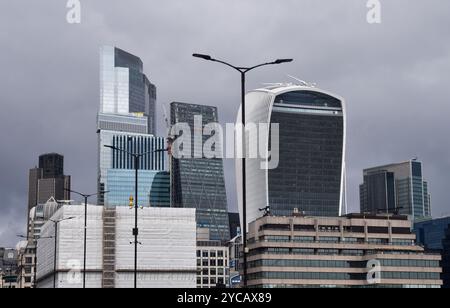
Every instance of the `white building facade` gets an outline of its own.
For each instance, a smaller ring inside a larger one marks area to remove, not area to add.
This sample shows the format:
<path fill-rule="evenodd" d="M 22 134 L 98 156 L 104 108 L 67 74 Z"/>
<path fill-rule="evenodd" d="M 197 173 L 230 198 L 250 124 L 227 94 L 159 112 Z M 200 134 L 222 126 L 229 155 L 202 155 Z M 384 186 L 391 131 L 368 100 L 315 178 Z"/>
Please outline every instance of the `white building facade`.
<path fill-rule="evenodd" d="M 196 288 L 196 233 L 195 210 L 191 209 L 149 208 L 139 209 L 138 283 L 138 288 Z M 130 288 L 134 286 L 134 238 L 131 233 L 134 226 L 134 211 L 124 207 L 119 207 L 112 209 L 96 206 L 88 206 L 86 281 L 86 288 Z M 82 288 L 84 210 L 84 206 L 64 206 L 52 217 L 54 221 L 66 219 L 58 224 L 56 247 L 56 288 Z M 40 239 L 38 247 L 38 266 L 37 279 L 39 288 L 54 288 L 54 266 L 55 244 L 54 239 Z M 42 228 L 42 237 L 55 237 L 55 224 L 48 221 Z"/>

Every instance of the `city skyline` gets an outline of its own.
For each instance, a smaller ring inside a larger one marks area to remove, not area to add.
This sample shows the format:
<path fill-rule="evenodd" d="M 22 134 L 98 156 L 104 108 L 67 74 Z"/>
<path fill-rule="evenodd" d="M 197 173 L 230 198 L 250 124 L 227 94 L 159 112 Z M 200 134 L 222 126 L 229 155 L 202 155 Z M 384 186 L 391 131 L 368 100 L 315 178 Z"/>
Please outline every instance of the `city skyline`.
<path fill-rule="evenodd" d="M 234 122 L 239 104 L 238 81 L 232 73 L 197 63 L 189 56 L 195 51 L 204 51 L 246 64 L 283 56 L 296 58 L 295 64 L 256 73 L 250 76 L 248 90 L 261 87 L 261 83 L 289 81 L 287 73 L 306 79 L 343 96 L 348 104 L 348 136 L 347 163 L 349 211 L 354 213 L 359 207 L 358 186 L 362 179 L 362 170 L 367 167 L 401 161 L 417 156 L 422 160 L 433 198 L 433 214 L 437 217 L 450 211 L 445 183 L 450 170 L 450 149 L 446 135 L 446 120 L 450 112 L 444 101 L 449 95 L 445 77 L 449 67 L 449 43 L 439 38 L 448 36 L 449 22 L 445 13 L 450 4 L 442 2 L 439 7 L 417 2 L 413 5 L 405 1 L 383 4 L 384 17 L 382 25 L 372 26 L 365 23 L 365 7 L 362 3 L 338 1 L 332 4 L 323 1 L 311 6 L 311 1 L 291 2 L 287 5 L 263 1 L 256 8 L 251 4 L 230 4 L 196 2 L 204 4 L 209 12 L 194 22 L 190 17 L 193 10 L 169 3 L 156 8 L 148 3 L 138 10 L 135 4 L 83 3 L 84 16 L 80 25 L 69 25 L 64 21 L 66 6 L 55 1 L 44 4 L 18 2 L 0 5 L 1 12 L 9 12 L 0 21 L 1 26 L 9 29 L 0 42 L 4 56 L 0 61 L 5 73 L 0 74 L 2 111 L 0 115 L 0 138 L 7 147 L 2 147 L 0 190 L 5 199 L 0 207 L 0 244 L 12 246 L 18 241 L 15 235 L 25 233 L 27 200 L 27 173 L 39 154 L 56 151 L 66 157 L 66 173 L 73 175 L 72 187 L 84 191 L 96 192 L 96 126 L 95 115 L 98 108 L 98 48 L 105 44 L 112 44 L 141 56 L 145 65 L 145 72 L 159 88 L 157 135 L 165 135 L 161 106 L 175 100 L 218 106 L 222 122 Z M 228 197 L 233 210 L 237 210 L 233 161 L 225 161 Z M 182 10 L 174 25 L 171 18 L 156 18 L 176 8 Z M 236 23 L 241 22 L 243 27 L 231 26 L 227 17 L 234 13 L 234 7 L 242 10 L 231 19 Z M 135 22 L 124 21 L 121 17 L 129 15 L 137 12 Z M 418 21 L 406 27 L 398 21 L 406 18 Z M 305 28 L 315 29 L 321 35 L 303 34 Z M 242 46 L 241 50 L 234 50 L 235 45 Z M 262 17 L 269 17 L 269 26 Z M 143 34 L 151 39 L 142 41 Z M 26 42 L 34 48 L 24 48 Z"/>

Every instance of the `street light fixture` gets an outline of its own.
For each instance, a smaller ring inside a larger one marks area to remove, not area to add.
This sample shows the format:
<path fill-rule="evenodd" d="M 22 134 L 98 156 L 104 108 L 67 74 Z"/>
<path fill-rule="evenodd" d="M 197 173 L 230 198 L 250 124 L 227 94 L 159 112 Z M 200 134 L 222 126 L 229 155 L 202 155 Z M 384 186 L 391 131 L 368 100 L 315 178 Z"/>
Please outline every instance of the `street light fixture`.
<path fill-rule="evenodd" d="M 193 56 L 194 57 L 209 61 L 220 63 L 225 65 L 239 72 L 241 76 L 241 89 L 242 111 L 242 128 L 243 126 L 242 147 L 244 154 L 242 158 L 242 173 L 243 181 L 242 185 L 243 197 L 243 251 L 244 249 L 243 256 L 243 283 L 244 287 L 247 287 L 247 221 L 246 198 L 246 169 L 245 136 L 246 112 L 245 106 L 246 78 L 246 73 L 260 67 L 271 65 L 275 65 L 292 62 L 294 59 L 278 59 L 274 61 L 261 64 L 250 67 L 238 67 L 221 60 L 215 59 L 209 55 L 204 54 L 194 53 Z"/>
<path fill-rule="evenodd" d="M 85 194 L 69 189 L 64 189 L 67 191 L 78 195 L 84 198 L 84 204 L 85 208 L 84 213 L 84 253 L 83 274 L 83 288 L 86 288 L 86 268 L 87 248 L 87 207 L 88 199 L 91 197 L 99 195 L 103 195 L 109 192 L 107 191 L 103 191 L 93 194 Z"/>
<path fill-rule="evenodd" d="M 140 158 L 149 154 L 155 153 L 164 152 L 168 151 L 168 149 L 160 149 L 152 151 L 141 153 L 135 153 L 113 146 L 108 145 L 104 145 L 104 147 L 114 150 L 122 152 L 131 156 L 134 158 L 135 176 L 135 197 L 134 201 L 135 213 L 135 226 L 133 230 L 132 229 L 132 234 L 135 238 L 134 244 L 135 244 L 134 270 L 134 288 L 137 288 L 137 267 L 138 263 L 137 259 L 138 251 L 138 233 L 139 235 L 138 226 L 138 180 L 139 160 Z"/>
<path fill-rule="evenodd" d="M 54 220 L 50 219 L 48 220 L 54 223 L 55 236 L 54 237 L 55 241 L 54 254 L 54 274 L 53 288 L 56 288 L 56 281 L 57 263 L 57 238 L 58 228 L 58 224 L 64 221 L 75 219 L 77 217 L 70 217 L 61 219 L 58 220 Z"/>

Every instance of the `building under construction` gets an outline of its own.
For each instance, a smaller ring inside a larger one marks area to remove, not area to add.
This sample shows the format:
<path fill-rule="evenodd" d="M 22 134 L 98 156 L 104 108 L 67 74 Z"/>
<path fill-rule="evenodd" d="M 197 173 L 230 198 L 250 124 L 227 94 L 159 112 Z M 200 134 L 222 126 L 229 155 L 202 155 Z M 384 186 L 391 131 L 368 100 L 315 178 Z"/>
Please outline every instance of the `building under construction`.
<path fill-rule="evenodd" d="M 139 210 L 138 284 L 138 288 L 196 288 L 196 232 L 195 209 L 151 208 L 144 208 Z M 134 287 L 134 239 L 132 232 L 134 225 L 134 211 L 126 207 L 109 208 L 96 206 L 88 206 L 87 237 L 86 288 L 123 288 Z M 83 279 L 84 221 L 84 206 L 63 206 L 51 219 L 55 221 L 61 221 L 57 226 L 57 241 L 50 237 L 55 237 L 55 224 L 49 221 L 41 228 L 41 236 L 48 239 L 39 239 L 38 252 L 38 264 L 37 279 L 39 288 L 53 288 L 56 274 L 55 288 L 78 288 L 82 286 Z M 56 259 L 56 273 L 54 268 Z"/>

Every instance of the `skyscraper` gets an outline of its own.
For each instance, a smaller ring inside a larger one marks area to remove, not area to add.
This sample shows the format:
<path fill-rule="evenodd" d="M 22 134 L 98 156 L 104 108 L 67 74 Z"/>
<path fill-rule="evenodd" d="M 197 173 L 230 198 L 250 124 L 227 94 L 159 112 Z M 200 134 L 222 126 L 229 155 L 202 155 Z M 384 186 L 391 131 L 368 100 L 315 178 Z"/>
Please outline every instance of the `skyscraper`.
<path fill-rule="evenodd" d="M 70 192 L 69 192 L 71 185 L 71 177 L 64 174 L 64 158 L 62 155 L 55 153 L 50 153 L 39 156 L 39 166 L 30 170 L 29 175 L 28 210 L 27 215 L 31 209 L 39 204 L 46 203 L 52 196 L 57 200 L 70 200 Z"/>
<path fill-rule="evenodd" d="M 128 172 L 134 168 L 134 161 L 129 155 L 103 147 L 106 145 L 115 146 L 128 151 L 139 153 L 154 151 L 165 147 L 165 138 L 154 137 L 155 129 L 156 88 L 143 72 L 143 63 L 141 59 L 121 49 L 109 46 L 101 47 L 100 66 L 100 106 L 98 116 L 99 159 L 98 182 L 98 192 L 126 186 L 132 179 L 134 184 L 134 173 Z M 144 170 L 165 171 L 165 155 L 161 153 L 150 153 L 141 159 L 139 169 Z M 109 199 L 113 205 L 127 205 L 130 194 L 125 198 L 125 192 L 123 188 L 119 191 L 111 191 Z M 101 194 L 98 197 L 98 205 L 105 205 L 105 198 L 109 197 Z M 149 175 L 144 182 L 152 184 L 155 175 Z M 113 186 L 108 187 L 108 179 L 113 180 Z M 171 188 L 168 183 L 167 189 Z"/>
<path fill-rule="evenodd" d="M 211 240 L 217 240 L 228 241 L 230 236 L 227 200 L 222 159 L 218 158 L 208 159 L 202 153 L 201 158 L 173 158 L 172 165 L 173 186 L 172 191 L 173 196 L 172 201 L 174 207 L 188 208 L 196 208 L 197 224 L 199 228 L 209 228 L 210 232 Z M 172 125 L 179 123 L 187 123 L 191 130 L 192 141 L 191 146 L 194 147 L 194 116 L 202 116 L 201 130 L 205 125 L 218 122 L 218 111 L 216 107 L 182 103 L 174 101 L 171 105 L 171 121 Z M 203 136 L 203 143 L 208 136 Z"/>
<path fill-rule="evenodd" d="M 360 204 L 362 212 L 374 213 L 382 211 L 385 212 L 397 211 L 403 214 L 412 216 L 414 219 L 418 219 L 431 216 L 431 198 L 428 189 L 428 184 L 423 178 L 422 163 L 416 160 L 411 160 L 406 162 L 376 167 L 363 170 L 364 182 L 360 186 Z"/>
<path fill-rule="evenodd" d="M 151 83 L 143 72 L 143 63 L 141 59 L 121 49 L 109 46 L 105 46 L 101 48 L 100 70 L 100 94 L 99 129 L 153 134 L 155 133 L 155 119 L 156 87 Z M 142 128 L 147 129 L 142 132 Z"/>
<path fill-rule="evenodd" d="M 247 222 L 251 222 L 264 214 L 258 209 L 269 207 L 272 215 L 279 216 L 290 216 L 295 208 L 309 216 L 339 216 L 345 212 L 345 104 L 344 100 L 330 93 L 306 84 L 302 85 L 286 84 L 251 91 L 246 97 L 246 129 L 252 124 L 279 124 L 279 155 L 277 168 L 262 168 L 261 164 L 268 162 L 267 158 L 248 158 L 246 171 L 247 197 Z M 241 161 L 239 158 L 236 163 L 238 196 L 240 210 L 242 214 L 242 168 Z M 259 153 L 268 153 L 275 148 L 274 140 L 259 138 Z M 242 145 L 238 135 L 236 148 L 241 149 Z M 241 123 L 241 115 L 239 111 L 238 123 Z"/>

